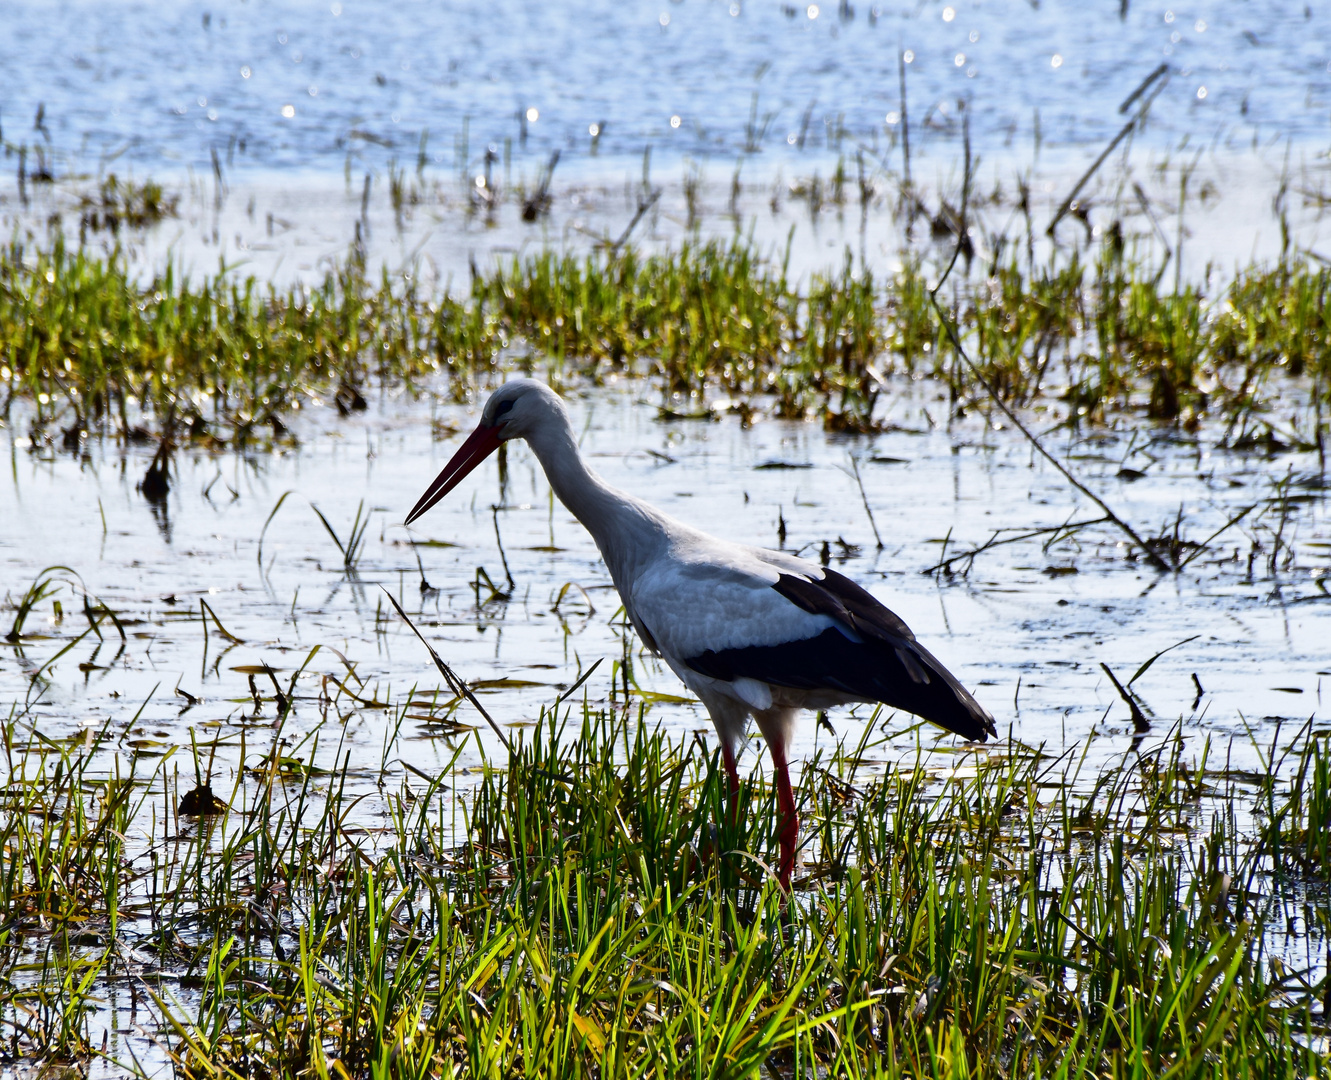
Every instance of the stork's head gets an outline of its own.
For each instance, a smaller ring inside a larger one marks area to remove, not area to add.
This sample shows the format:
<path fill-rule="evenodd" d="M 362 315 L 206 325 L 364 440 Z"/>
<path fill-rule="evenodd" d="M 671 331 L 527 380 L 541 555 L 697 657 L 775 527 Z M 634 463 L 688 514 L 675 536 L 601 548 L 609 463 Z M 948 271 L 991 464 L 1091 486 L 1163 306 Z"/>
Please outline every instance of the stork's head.
<path fill-rule="evenodd" d="M 464 442 L 406 517 L 406 523 L 411 524 L 452 490 L 476 467 L 505 441 L 527 437 L 558 418 L 566 418 L 563 403 L 555 392 L 536 380 L 520 379 L 503 384 L 486 402 L 479 425 Z"/>
<path fill-rule="evenodd" d="M 482 411 L 480 428 L 492 427 L 499 442 L 526 437 L 550 422 L 552 414 L 564 415 L 564 406 L 557 394 L 543 383 L 530 379 L 518 379 L 506 383 L 491 395 Z"/>

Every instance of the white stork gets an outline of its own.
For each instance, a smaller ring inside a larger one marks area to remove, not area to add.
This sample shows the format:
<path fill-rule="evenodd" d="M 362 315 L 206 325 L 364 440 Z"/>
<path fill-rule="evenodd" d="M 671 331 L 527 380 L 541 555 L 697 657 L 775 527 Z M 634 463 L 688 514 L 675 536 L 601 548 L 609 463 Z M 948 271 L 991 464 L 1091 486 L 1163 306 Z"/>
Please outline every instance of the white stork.
<path fill-rule="evenodd" d="M 418 519 L 506 440 L 526 438 L 558 498 L 592 534 L 637 634 L 705 705 L 720 738 L 732 804 L 739 790 L 735 756 L 749 716 L 753 716 L 773 758 L 781 818 L 779 880 L 788 889 L 795 859 L 798 819 L 788 772 L 787 752 L 797 711 L 859 702 L 883 704 L 918 715 L 972 741 L 996 735 L 993 718 L 917 640 L 905 623 L 864 589 L 837 572 L 783 553 L 720 540 L 671 518 L 642 501 L 608 486 L 583 462 L 563 400 L 544 384 L 523 378 L 503 384 L 487 401 L 479 424 L 412 509 L 405 523 Z"/>

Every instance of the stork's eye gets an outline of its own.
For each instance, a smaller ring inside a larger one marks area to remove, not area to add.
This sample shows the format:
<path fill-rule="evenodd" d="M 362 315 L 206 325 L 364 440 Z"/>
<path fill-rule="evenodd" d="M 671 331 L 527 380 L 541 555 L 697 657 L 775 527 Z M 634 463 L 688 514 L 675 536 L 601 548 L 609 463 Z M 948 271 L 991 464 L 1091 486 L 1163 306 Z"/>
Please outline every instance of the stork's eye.
<path fill-rule="evenodd" d="M 494 414 L 496 419 L 510 412 L 515 402 L 508 400 L 501 403 L 496 409 Z"/>

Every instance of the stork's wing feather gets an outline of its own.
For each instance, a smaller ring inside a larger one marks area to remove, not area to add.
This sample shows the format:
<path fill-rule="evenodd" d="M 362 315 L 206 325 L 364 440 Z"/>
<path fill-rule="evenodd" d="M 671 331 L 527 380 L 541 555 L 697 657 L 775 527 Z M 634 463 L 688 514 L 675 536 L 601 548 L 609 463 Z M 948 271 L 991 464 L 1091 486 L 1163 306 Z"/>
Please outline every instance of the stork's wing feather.
<path fill-rule="evenodd" d="M 746 579 L 739 595 L 718 580 L 697 605 L 713 615 L 703 621 L 713 625 L 728 615 L 743 626 L 730 625 L 727 631 L 684 635 L 694 639 L 673 652 L 686 666 L 704 675 L 728 681 L 745 678 L 794 689 L 835 691 L 860 700 L 878 701 L 913 713 L 969 739 L 981 741 L 996 734 L 993 719 L 936 658 L 920 645 L 904 622 L 865 590 L 838 572 L 785 558 Z"/>
<path fill-rule="evenodd" d="M 812 637 L 835 625 L 832 616 L 794 604 L 774 589 L 785 567 L 769 566 L 760 550 L 720 543 L 704 537 L 693 543 L 676 545 L 671 558 L 658 559 L 646 568 L 632 583 L 624 599 L 634 623 L 651 646 L 671 660 L 679 661 L 708 649 L 719 650 L 771 645 Z M 801 565 L 797 560 L 788 559 L 795 569 Z"/>

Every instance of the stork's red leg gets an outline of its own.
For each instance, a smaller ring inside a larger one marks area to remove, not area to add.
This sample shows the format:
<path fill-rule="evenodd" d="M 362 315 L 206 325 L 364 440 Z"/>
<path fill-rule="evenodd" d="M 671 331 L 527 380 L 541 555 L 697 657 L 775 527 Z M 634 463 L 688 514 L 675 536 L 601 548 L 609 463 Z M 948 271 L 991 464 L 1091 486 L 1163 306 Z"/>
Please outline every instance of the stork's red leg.
<path fill-rule="evenodd" d="M 777 875 L 784 890 L 789 891 L 791 877 L 794 867 L 799 828 L 799 820 L 790 780 L 784 747 L 778 739 L 768 744 L 776 777 L 779 823 L 780 861 Z"/>
<path fill-rule="evenodd" d="M 722 748 L 723 760 L 728 780 L 728 804 L 732 824 L 737 820 L 740 785 L 737 770 L 737 760 L 732 746 L 728 742 L 722 741 Z"/>

